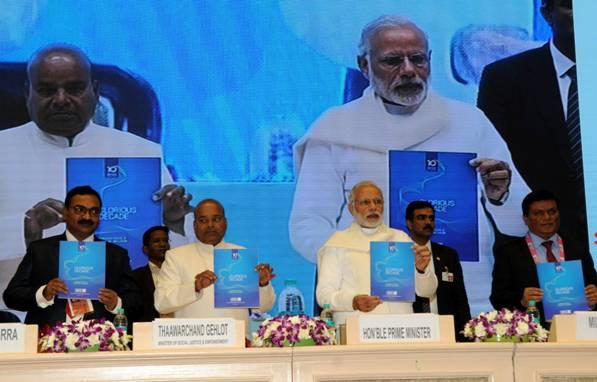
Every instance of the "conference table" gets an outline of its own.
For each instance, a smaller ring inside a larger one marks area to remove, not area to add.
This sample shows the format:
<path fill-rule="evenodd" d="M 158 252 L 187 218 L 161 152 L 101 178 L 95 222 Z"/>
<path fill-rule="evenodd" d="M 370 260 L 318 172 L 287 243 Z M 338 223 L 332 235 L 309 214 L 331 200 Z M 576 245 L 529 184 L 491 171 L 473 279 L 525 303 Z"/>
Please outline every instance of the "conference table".
<path fill-rule="evenodd" d="M 0 381 L 38 382 L 42 379 L 52 381 L 298 381 L 355 382 L 392 381 L 457 382 L 500 382 L 504 381 L 529 382 L 537 381 L 556 382 L 582 382 L 597 381 L 597 344 L 541 343 L 514 344 L 510 343 L 463 343 L 437 344 L 350 345 L 273 348 L 261 348 L 205 350 L 148 351 L 47 354 L 29 354 L 23 353 L 3 354 L 0 358 Z"/>

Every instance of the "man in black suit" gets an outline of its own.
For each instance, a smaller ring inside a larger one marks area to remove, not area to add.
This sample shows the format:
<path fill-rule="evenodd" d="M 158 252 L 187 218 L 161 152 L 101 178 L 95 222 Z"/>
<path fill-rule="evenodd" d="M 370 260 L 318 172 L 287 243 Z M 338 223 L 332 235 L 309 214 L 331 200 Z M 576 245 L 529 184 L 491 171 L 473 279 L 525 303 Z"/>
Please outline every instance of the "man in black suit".
<path fill-rule="evenodd" d="M 69 191 L 64 202 L 63 216 L 66 223 L 66 232 L 60 235 L 32 242 L 3 295 L 6 305 L 13 309 L 27 312 L 25 324 L 52 325 L 59 321 L 65 321 L 67 317 L 67 306 L 70 305 L 68 316 L 75 319 L 82 315 L 86 318 L 101 318 L 112 319 L 119 308 L 124 308 L 126 314 L 133 316 L 140 307 L 140 293 L 132 275 L 127 251 L 116 245 L 106 242 L 106 274 L 105 287 L 100 289 L 97 299 L 89 303 L 85 300 L 76 304 L 69 305 L 66 299 L 58 298 L 57 293 L 68 292 L 66 284 L 58 277 L 59 269 L 59 245 L 61 241 L 77 241 L 82 242 L 99 240 L 93 235 L 99 224 L 99 217 L 101 210 L 101 198 L 95 190 L 88 186 L 79 186 Z M 91 305 L 94 311 L 85 313 Z"/>
<path fill-rule="evenodd" d="M 486 66 L 479 85 L 478 107 L 483 110 L 508 145 L 515 165 L 531 190 L 550 189 L 562 203 L 560 232 L 570 240 L 574 240 L 587 251 L 588 247 L 588 236 L 582 167 L 582 152 L 580 142 L 580 126 L 578 122 L 578 106 L 572 7 L 571 0 L 542 0 L 541 13 L 554 33 L 551 40 L 543 46 L 509 57 Z"/>
<path fill-rule="evenodd" d="M 585 295 L 589 306 L 597 305 L 597 276 L 591 255 L 573 242 L 559 236 L 558 231 L 560 225 L 559 202 L 553 193 L 544 190 L 532 191 L 525 198 L 522 204 L 523 218 L 529 230 L 528 234 L 524 237 L 517 238 L 497 249 L 493 272 L 492 290 L 490 300 L 493 306 L 497 309 L 503 308 L 525 310 L 530 300 L 535 300 L 543 320 L 544 316 L 542 303 L 543 293 L 539 286 L 536 263 L 555 262 L 574 260 L 581 260 L 585 289 Z"/>
<path fill-rule="evenodd" d="M 471 317 L 469 305 L 464 282 L 462 268 L 456 251 L 449 247 L 430 241 L 435 229 L 435 212 L 432 204 L 426 201 L 413 201 L 406 208 L 406 223 L 413 241 L 420 245 L 428 247 L 431 251 L 433 268 L 438 281 L 438 285 L 435 296 L 431 298 L 426 298 L 418 296 L 413 304 L 414 313 L 429 312 L 448 315 L 453 315 L 455 331 L 457 341 L 465 341 L 464 337 L 460 332 Z"/>
<path fill-rule="evenodd" d="M 164 226 L 155 226 L 148 229 L 143 235 L 143 251 L 148 257 L 148 265 L 133 270 L 133 274 L 138 285 L 141 289 L 143 305 L 140 315 L 135 321 L 150 322 L 161 316 L 155 308 L 154 301 L 155 284 L 159 281 L 159 274 L 162 264 L 165 259 L 165 253 L 170 249 L 169 236 L 169 229 Z"/>

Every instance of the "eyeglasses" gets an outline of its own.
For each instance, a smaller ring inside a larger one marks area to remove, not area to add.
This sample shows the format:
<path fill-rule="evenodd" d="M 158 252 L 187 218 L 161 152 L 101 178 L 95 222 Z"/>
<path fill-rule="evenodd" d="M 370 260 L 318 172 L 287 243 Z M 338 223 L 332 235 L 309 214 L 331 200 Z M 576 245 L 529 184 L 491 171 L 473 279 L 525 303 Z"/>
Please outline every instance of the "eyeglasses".
<path fill-rule="evenodd" d="M 357 204 L 362 207 L 374 205 L 377 206 L 382 206 L 384 203 L 383 199 L 379 198 L 375 198 L 377 199 L 367 199 L 355 200 L 354 203 Z"/>
<path fill-rule="evenodd" d="M 87 214 L 88 213 L 92 216 L 98 216 L 100 213 L 100 208 L 96 207 L 87 208 L 83 206 L 79 205 L 76 205 L 69 208 L 77 215 L 82 216 L 83 216 Z"/>
<path fill-rule="evenodd" d="M 381 63 L 389 66 L 400 67 L 404 65 L 407 60 L 413 65 L 419 68 L 425 67 L 429 62 L 429 56 L 425 53 L 420 52 L 406 55 L 391 55 L 384 57 L 379 60 Z"/>

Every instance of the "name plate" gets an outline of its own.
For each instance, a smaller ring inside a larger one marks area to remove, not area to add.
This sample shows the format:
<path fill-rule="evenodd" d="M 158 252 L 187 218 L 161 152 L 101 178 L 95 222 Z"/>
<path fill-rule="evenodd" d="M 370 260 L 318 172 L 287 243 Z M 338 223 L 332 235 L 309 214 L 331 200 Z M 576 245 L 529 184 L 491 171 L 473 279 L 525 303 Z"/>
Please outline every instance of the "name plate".
<path fill-rule="evenodd" d="M 440 338 L 438 316 L 434 314 L 399 314 L 395 315 L 359 315 L 359 337 L 361 343 L 401 343 L 424 342 L 439 342 Z"/>
<path fill-rule="evenodd" d="M 26 325 L 17 323 L 13 323 L 11 324 L 0 324 L 0 353 L 21 353 L 25 352 L 25 341 L 26 335 L 25 331 Z"/>
<path fill-rule="evenodd" d="M 153 331 L 153 348 L 159 348 L 222 347 L 232 347 L 237 346 L 236 320 L 228 319 L 212 318 L 214 319 L 157 319 L 152 323 Z"/>
<path fill-rule="evenodd" d="M 597 312 L 580 311 L 574 313 L 576 320 L 576 340 L 588 340 L 593 341 L 597 340 Z"/>

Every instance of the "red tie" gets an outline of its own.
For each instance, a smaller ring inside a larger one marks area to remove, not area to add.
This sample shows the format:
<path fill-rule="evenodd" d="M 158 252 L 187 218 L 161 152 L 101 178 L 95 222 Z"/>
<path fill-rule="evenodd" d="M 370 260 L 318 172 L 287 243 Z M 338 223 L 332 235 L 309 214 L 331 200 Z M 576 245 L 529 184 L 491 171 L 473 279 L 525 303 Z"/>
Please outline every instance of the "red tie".
<path fill-rule="evenodd" d="M 546 253 L 547 261 L 551 263 L 556 262 L 558 262 L 557 261 L 552 251 L 552 241 L 546 241 L 541 244 L 546 248 Z"/>

